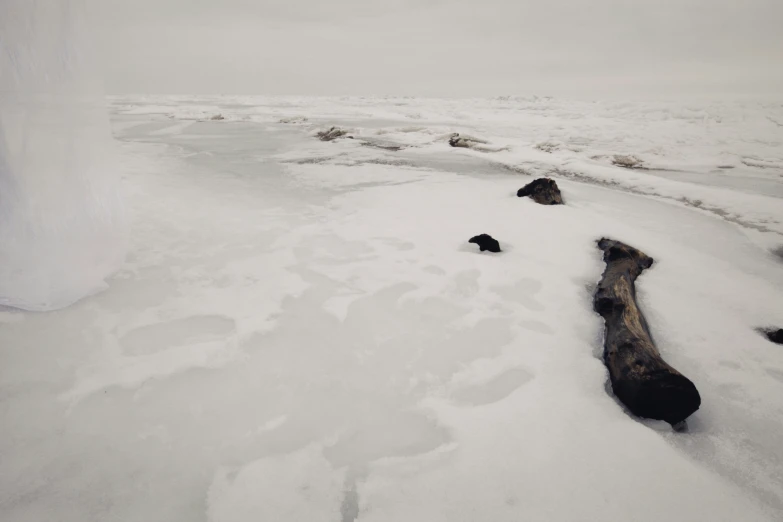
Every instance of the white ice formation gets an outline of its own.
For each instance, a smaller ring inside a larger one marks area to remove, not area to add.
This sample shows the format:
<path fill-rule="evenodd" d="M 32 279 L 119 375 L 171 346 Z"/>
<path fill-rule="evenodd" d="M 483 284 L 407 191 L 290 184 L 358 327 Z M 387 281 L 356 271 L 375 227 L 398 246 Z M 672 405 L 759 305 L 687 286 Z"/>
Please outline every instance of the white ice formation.
<path fill-rule="evenodd" d="M 40 311 L 61 308 L 101 289 L 105 278 L 119 266 L 124 254 L 123 214 L 119 189 L 119 178 L 112 161 L 112 141 L 99 77 L 87 54 L 89 50 L 79 1 L 3 0 L 0 4 L 0 305 Z"/>

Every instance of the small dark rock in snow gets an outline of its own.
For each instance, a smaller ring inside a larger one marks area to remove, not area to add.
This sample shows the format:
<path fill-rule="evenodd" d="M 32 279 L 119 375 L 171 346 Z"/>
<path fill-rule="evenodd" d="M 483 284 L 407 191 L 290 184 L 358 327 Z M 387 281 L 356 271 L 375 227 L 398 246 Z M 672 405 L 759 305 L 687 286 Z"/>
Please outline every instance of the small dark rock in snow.
<path fill-rule="evenodd" d="M 534 148 L 541 151 L 552 154 L 551 153 L 554 151 L 560 150 L 561 146 L 559 143 L 552 141 L 547 141 L 536 144 Z"/>
<path fill-rule="evenodd" d="M 331 141 L 344 136 L 348 133 L 344 130 L 333 126 L 328 130 L 319 132 L 315 135 L 322 141 Z"/>
<path fill-rule="evenodd" d="M 634 156 L 630 155 L 614 155 L 612 158 L 612 164 L 619 167 L 630 169 L 638 169 L 643 168 L 643 162 L 639 159 Z"/>
<path fill-rule="evenodd" d="M 520 189 L 517 193 L 517 197 L 524 197 L 529 196 L 536 202 L 543 205 L 552 205 L 563 204 L 562 195 L 555 181 L 548 178 L 539 178 Z"/>
<path fill-rule="evenodd" d="M 468 141 L 458 135 L 460 134 L 454 134 L 449 140 L 449 145 L 453 147 L 469 148 Z"/>
<path fill-rule="evenodd" d="M 458 133 L 453 133 L 449 139 L 449 145 L 453 147 L 466 148 L 477 148 L 482 150 L 480 145 L 486 145 L 488 142 L 484 140 L 470 136 L 462 136 Z"/>
<path fill-rule="evenodd" d="M 215 121 L 220 121 L 226 119 L 220 114 L 216 114 L 210 118 L 210 120 Z"/>
<path fill-rule="evenodd" d="M 769 330 L 765 331 L 767 338 L 772 342 L 778 344 L 783 344 L 783 329 L 779 329 L 775 330 Z"/>
<path fill-rule="evenodd" d="M 295 116 L 293 117 L 289 117 L 280 119 L 278 123 L 289 124 L 302 124 L 307 122 L 308 118 L 307 117 L 299 116 Z"/>
<path fill-rule="evenodd" d="M 482 234 L 472 237 L 469 241 L 469 243 L 477 244 L 482 252 L 486 250 L 496 253 L 501 252 L 499 242 L 487 234 Z"/>

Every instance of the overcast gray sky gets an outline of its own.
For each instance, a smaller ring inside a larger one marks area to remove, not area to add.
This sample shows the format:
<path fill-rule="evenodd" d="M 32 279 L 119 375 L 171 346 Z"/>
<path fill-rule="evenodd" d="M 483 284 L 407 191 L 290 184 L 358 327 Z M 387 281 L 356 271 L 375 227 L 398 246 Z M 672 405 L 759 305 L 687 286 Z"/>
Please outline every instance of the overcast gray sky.
<path fill-rule="evenodd" d="M 587 95 L 646 94 L 767 94 L 783 92 L 783 0 L 250 0 L 84 0 L 96 24 L 99 49 L 102 53 L 107 91 L 111 93 L 225 93 L 248 94 L 383 94 L 449 96 L 521 94 Z"/>

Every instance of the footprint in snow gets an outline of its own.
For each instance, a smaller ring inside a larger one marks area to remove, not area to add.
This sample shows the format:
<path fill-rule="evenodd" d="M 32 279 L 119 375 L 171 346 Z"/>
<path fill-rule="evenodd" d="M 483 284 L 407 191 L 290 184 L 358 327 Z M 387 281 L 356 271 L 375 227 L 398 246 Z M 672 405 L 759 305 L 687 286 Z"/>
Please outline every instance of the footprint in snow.
<path fill-rule="evenodd" d="M 519 388 L 530 381 L 534 378 L 534 374 L 526 369 L 518 367 L 510 369 L 496 376 L 488 382 L 460 389 L 452 394 L 452 399 L 456 402 L 460 404 L 472 406 L 477 406 L 489 404 L 497 402 L 509 396 Z"/>
<path fill-rule="evenodd" d="M 125 355 L 132 356 L 141 356 L 153 354 L 174 347 L 192 345 L 231 339 L 236 333 L 236 326 L 233 319 L 219 315 L 199 315 L 142 326 L 129 331 L 120 338 L 120 344 Z"/>

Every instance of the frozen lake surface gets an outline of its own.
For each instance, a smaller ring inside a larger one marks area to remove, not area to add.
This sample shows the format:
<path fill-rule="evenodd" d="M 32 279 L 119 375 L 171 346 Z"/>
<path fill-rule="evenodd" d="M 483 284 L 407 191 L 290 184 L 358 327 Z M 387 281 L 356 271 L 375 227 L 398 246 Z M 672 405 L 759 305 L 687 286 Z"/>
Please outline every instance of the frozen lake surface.
<path fill-rule="evenodd" d="M 105 291 L 64 310 L 42 314 L 0 310 L 0 518 L 4 521 L 159 521 L 445 522 L 490 520 L 771 521 L 783 519 L 783 347 L 768 342 L 755 329 L 783 323 L 783 105 L 776 103 L 674 104 L 597 104 L 544 99 L 430 100 L 399 98 L 126 97 L 112 99 L 112 123 L 120 150 L 128 207 L 133 219 L 130 254 Z M 612 396 L 601 357 L 603 320 L 591 310 L 592 291 L 604 267 L 594 241 L 604 235 L 624 241 L 654 257 L 657 263 L 638 280 L 639 300 L 663 357 L 695 382 L 704 401 L 684 432 L 630 416 Z M 543 174 L 557 179 L 567 205 L 547 208 L 515 196 L 517 189 Z M 480 233 L 492 234 L 505 250 L 500 255 L 480 254 L 466 240 Z M 322 143 L 312 133 L 332 125 L 344 126 L 354 138 Z M 487 141 L 477 150 L 448 147 L 452 131 Z M 643 168 L 631 170 L 614 165 L 618 156 L 633 156 Z"/>

